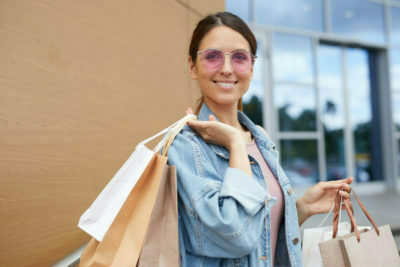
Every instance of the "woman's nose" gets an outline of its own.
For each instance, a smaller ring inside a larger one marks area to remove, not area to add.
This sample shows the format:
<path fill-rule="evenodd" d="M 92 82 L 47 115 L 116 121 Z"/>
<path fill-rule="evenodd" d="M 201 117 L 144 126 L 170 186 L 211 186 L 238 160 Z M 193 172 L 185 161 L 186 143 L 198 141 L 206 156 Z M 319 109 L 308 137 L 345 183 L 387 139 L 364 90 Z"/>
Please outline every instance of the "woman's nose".
<path fill-rule="evenodd" d="M 225 54 L 224 63 L 220 70 L 221 74 L 226 74 L 224 75 L 231 74 L 232 74 L 233 70 L 233 67 L 231 63 L 231 55 L 227 54 Z"/>

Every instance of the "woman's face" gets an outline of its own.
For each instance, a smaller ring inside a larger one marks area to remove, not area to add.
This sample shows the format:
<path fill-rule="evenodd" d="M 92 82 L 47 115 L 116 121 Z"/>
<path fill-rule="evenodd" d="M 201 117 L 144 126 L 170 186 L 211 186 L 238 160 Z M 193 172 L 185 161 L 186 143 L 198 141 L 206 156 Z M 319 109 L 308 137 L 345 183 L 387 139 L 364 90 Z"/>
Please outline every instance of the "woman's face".
<path fill-rule="evenodd" d="M 205 101 L 209 104 L 226 105 L 230 106 L 232 105 L 237 106 L 238 101 L 248 89 L 253 72 L 253 68 L 246 72 L 237 72 L 232 68 L 230 55 L 225 55 L 225 60 L 223 65 L 220 69 L 211 71 L 205 68 L 202 64 L 199 53 L 195 63 L 189 58 L 190 72 L 193 79 L 198 81 L 199 86 Z M 245 50 L 250 51 L 250 46 L 247 40 L 238 32 L 226 26 L 217 26 L 207 33 L 203 38 L 199 47 L 199 51 L 203 51 L 206 49 L 212 48 L 220 50 L 226 53 L 231 53 L 238 50 Z"/>

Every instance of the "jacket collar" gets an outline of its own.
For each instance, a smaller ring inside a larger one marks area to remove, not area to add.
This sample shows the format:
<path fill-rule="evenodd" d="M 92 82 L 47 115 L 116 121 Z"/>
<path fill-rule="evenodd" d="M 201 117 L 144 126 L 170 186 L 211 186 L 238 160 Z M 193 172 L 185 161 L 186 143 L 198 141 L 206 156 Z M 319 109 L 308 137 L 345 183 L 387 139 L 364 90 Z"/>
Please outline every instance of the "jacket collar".
<path fill-rule="evenodd" d="M 252 121 L 242 112 L 238 110 L 238 118 L 240 123 L 251 132 L 254 138 L 257 145 L 265 148 L 269 151 L 276 151 L 276 146 Z M 209 115 L 213 115 L 219 120 L 215 115 L 210 109 L 204 101 L 197 118 L 202 121 L 208 121 Z M 212 144 L 211 145 L 216 154 L 224 158 L 229 159 L 229 151 L 224 147 Z"/>

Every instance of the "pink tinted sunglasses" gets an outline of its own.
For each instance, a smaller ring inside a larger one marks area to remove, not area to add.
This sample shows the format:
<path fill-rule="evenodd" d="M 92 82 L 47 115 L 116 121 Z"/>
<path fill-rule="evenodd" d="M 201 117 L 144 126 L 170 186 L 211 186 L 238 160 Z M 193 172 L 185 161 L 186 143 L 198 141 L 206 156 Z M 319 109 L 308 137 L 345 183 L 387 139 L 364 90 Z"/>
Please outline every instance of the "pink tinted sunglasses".
<path fill-rule="evenodd" d="M 219 70 L 224 64 L 225 59 L 225 55 L 229 55 L 231 60 L 231 64 L 233 68 L 236 72 L 242 73 L 250 71 L 257 56 L 251 54 L 249 51 L 243 50 L 238 50 L 231 53 L 225 53 L 221 50 L 209 48 L 202 51 L 196 52 L 202 56 L 200 58 L 203 65 L 207 70 L 212 71 Z"/>

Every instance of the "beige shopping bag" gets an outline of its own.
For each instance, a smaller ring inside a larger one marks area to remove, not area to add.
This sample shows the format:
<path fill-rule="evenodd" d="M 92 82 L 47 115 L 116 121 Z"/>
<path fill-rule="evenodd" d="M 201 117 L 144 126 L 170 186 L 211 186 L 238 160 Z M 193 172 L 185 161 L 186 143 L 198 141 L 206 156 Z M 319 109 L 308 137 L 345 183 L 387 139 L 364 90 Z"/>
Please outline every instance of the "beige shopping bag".
<path fill-rule="evenodd" d="M 343 252 L 345 266 L 350 266 L 354 267 L 363 266 L 385 267 L 389 266 L 394 267 L 400 267 L 400 257 L 389 225 L 379 226 L 379 236 L 375 230 L 366 231 L 360 234 L 360 241 L 358 241 L 356 236 L 347 237 L 340 240 L 340 245 Z"/>
<path fill-rule="evenodd" d="M 340 244 L 340 240 L 353 236 L 355 236 L 355 232 L 342 236 L 334 238 L 319 244 L 320 254 L 322 258 L 323 266 L 326 267 L 342 267 L 351 266 L 347 264 L 346 263 L 345 256 L 342 251 L 341 245 Z M 368 230 L 366 229 L 362 230 L 360 230 L 360 232 L 364 232 Z"/>
<path fill-rule="evenodd" d="M 138 267 L 157 266 L 172 266 L 170 267 L 180 266 L 178 230 L 177 188 L 176 177 L 176 170 L 175 166 L 167 166 L 164 170 L 163 179 L 161 183 L 156 202 L 151 217 L 144 244 L 140 255 Z"/>
<path fill-rule="evenodd" d="M 400 266 L 400 258 L 389 226 L 387 225 L 378 228 L 370 215 L 353 190 L 355 197 L 361 208 L 373 226 L 374 230 L 366 230 L 368 229 L 359 230 L 356 224 L 353 211 L 349 200 L 345 199 L 344 204 L 352 225 L 352 233 L 341 237 L 336 237 L 338 220 L 336 215 L 339 211 L 340 198 L 338 193 L 335 202 L 335 212 L 333 222 L 333 239 L 319 244 L 323 265 L 325 267 L 339 267 L 386 266 Z"/>

